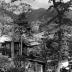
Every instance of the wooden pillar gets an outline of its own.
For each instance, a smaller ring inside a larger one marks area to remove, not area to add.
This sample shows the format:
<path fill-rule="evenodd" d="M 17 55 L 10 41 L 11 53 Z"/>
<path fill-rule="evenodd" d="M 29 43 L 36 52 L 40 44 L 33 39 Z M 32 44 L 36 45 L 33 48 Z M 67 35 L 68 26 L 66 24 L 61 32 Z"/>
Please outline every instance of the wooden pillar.
<path fill-rule="evenodd" d="M 11 57 L 14 58 L 14 26 L 13 24 L 12 33 L 13 35 L 12 36 L 11 47 Z"/>
<path fill-rule="evenodd" d="M 21 49 L 20 51 L 21 47 L 21 42 L 19 42 L 19 53 L 17 54 L 21 55 Z"/>
<path fill-rule="evenodd" d="M 21 56 L 22 54 L 22 35 L 21 37 Z"/>
<path fill-rule="evenodd" d="M 14 42 L 12 40 L 11 45 L 11 57 L 14 58 Z"/>
<path fill-rule="evenodd" d="M 43 65 L 41 65 L 41 72 L 43 72 Z"/>
<path fill-rule="evenodd" d="M 37 66 L 37 62 L 35 62 L 35 67 L 36 71 L 34 72 L 38 72 Z"/>

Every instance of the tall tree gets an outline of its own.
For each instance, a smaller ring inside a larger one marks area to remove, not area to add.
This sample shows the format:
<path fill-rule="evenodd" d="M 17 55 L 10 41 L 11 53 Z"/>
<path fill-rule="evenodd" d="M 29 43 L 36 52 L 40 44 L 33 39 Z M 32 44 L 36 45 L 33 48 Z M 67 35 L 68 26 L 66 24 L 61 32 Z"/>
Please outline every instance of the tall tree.
<path fill-rule="evenodd" d="M 56 20 L 54 18 L 49 21 L 48 21 L 48 23 L 51 23 L 51 21 L 55 20 L 55 23 L 57 23 L 58 24 L 58 27 L 59 28 L 56 33 L 58 34 L 58 43 L 59 45 L 58 45 L 58 49 L 59 51 L 58 51 L 59 56 L 58 56 L 58 62 L 61 62 L 62 60 L 66 60 L 67 59 L 68 60 L 68 57 L 69 57 L 69 46 L 68 45 L 69 43 L 68 43 L 68 39 L 67 36 L 65 36 L 65 32 L 67 31 L 65 29 L 66 29 L 66 26 L 68 26 L 67 24 L 70 24 L 72 22 L 71 19 L 65 18 L 65 12 L 68 12 L 69 11 L 69 7 L 71 7 L 71 3 L 72 3 L 72 1 L 71 0 L 68 2 L 65 3 L 62 0 L 59 0 L 59 2 L 55 0 L 49 0 L 53 2 L 53 6 L 49 7 L 52 8 L 53 7 L 57 11 L 58 14 L 57 14 L 57 16 L 55 17 L 56 18 Z M 60 72 L 60 63 L 59 64 L 57 69 L 57 72 Z M 51 44 L 51 42 L 53 42 L 53 40 L 52 41 L 50 40 L 50 44 Z M 52 52 L 53 53 L 54 51 Z M 67 21 L 65 22 L 65 21 Z M 65 27 L 63 28 L 63 27 Z M 63 26 L 63 27 L 62 27 Z M 64 28 L 65 28 L 65 29 Z M 49 44 L 48 44 L 49 45 Z M 50 47 L 50 46 L 49 46 Z"/>

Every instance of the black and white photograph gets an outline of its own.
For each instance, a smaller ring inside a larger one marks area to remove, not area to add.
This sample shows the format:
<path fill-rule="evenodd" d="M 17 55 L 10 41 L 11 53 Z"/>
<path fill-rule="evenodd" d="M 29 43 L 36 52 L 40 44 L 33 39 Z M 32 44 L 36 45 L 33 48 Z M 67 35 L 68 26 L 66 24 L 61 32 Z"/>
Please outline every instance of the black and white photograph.
<path fill-rule="evenodd" d="M 72 0 L 0 0 L 0 72 L 72 72 Z"/>

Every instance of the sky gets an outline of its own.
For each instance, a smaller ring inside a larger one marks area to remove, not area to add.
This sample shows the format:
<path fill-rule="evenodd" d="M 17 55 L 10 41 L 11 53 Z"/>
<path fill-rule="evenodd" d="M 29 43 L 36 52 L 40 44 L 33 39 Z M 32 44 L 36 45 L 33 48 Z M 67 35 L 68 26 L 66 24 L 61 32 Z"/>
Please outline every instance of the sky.
<path fill-rule="evenodd" d="M 40 8 L 46 8 L 47 9 L 51 4 L 48 3 L 48 0 L 37 0 L 32 4 L 33 8 L 37 9 Z"/>
<path fill-rule="evenodd" d="M 43 8 L 48 9 L 51 4 L 52 6 L 52 2 L 50 3 L 47 2 L 50 0 L 20 0 L 23 2 L 29 3 L 32 7 L 34 9 Z M 11 0 L 4 0 L 7 2 L 11 2 Z M 70 1 L 68 0 L 62 0 L 65 2 Z M 57 0 L 57 1 L 58 1 L 59 0 Z"/>
<path fill-rule="evenodd" d="M 50 5 L 54 4 L 51 2 L 52 3 L 47 2 L 50 0 L 34 0 L 36 1 L 32 3 L 33 8 L 38 9 L 39 8 L 43 8 L 48 9 Z M 71 0 L 63 0 L 64 3 L 65 1 L 65 3 Z M 58 1 L 59 0 L 57 0 L 57 1 Z"/>
<path fill-rule="evenodd" d="M 43 8 L 48 9 L 48 7 L 52 4 L 47 2 L 49 1 L 47 0 L 34 0 L 36 1 L 30 0 L 32 1 L 28 0 L 23 0 L 26 1 L 28 3 L 30 3 L 33 9 Z"/>
<path fill-rule="evenodd" d="M 20 0 L 23 2 L 29 3 L 32 7 L 34 9 L 42 8 L 46 8 L 47 9 L 48 8 L 50 4 L 49 5 L 48 0 Z M 5 0 L 6 4 L 7 3 L 11 2 L 11 0 Z"/>

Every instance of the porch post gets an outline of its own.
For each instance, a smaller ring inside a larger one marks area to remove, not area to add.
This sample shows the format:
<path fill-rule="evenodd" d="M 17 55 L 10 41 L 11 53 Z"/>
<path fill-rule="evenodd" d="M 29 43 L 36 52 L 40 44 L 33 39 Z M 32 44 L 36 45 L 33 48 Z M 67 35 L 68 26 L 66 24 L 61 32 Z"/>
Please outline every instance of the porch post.
<path fill-rule="evenodd" d="M 11 47 L 11 57 L 14 58 L 14 26 L 13 24 L 12 33 L 13 35 L 12 36 Z"/>
<path fill-rule="evenodd" d="M 21 56 L 22 54 L 22 35 L 21 37 Z"/>
<path fill-rule="evenodd" d="M 12 40 L 11 45 L 11 57 L 14 58 L 14 42 Z"/>

